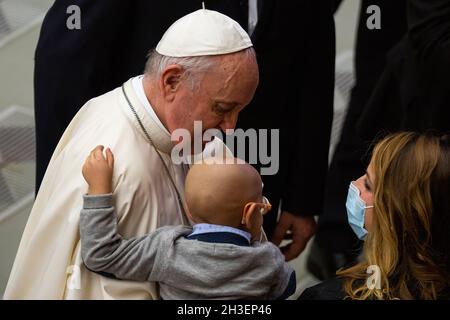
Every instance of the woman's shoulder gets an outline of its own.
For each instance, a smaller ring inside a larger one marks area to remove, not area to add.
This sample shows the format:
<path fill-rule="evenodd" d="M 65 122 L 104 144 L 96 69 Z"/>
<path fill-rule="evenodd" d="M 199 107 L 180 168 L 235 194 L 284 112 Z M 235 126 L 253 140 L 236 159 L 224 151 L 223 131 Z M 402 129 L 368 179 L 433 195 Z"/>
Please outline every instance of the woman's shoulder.
<path fill-rule="evenodd" d="M 307 289 L 301 294 L 298 300 L 344 300 L 347 295 L 344 290 L 344 279 L 340 278 L 332 278 Z"/>

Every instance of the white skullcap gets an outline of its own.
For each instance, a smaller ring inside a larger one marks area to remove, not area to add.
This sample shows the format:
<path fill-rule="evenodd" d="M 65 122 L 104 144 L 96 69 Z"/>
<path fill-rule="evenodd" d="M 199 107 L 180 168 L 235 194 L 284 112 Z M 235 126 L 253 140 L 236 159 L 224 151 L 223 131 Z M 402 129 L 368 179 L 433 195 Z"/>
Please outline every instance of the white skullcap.
<path fill-rule="evenodd" d="M 212 10 L 200 9 L 181 18 L 172 24 L 163 36 L 155 49 L 159 54 L 172 57 L 180 57 L 201 56 L 226 54 L 236 52 L 253 46 L 249 36 L 239 24 L 228 16 Z"/>

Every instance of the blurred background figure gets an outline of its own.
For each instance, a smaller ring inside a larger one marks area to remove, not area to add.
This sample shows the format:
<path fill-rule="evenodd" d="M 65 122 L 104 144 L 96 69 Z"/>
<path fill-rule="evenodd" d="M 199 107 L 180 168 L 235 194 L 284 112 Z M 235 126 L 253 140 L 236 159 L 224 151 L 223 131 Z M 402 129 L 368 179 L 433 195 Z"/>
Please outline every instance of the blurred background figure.
<path fill-rule="evenodd" d="M 406 0 L 362 0 L 360 4 L 360 11 L 354 57 L 354 70 L 355 84 L 353 88 L 339 142 L 336 148 L 329 169 L 326 183 L 324 207 L 318 222 L 318 229 L 311 250 L 307 265 L 308 269 L 316 278 L 323 280 L 334 276 L 337 270 L 354 261 L 359 253 L 359 242 L 348 224 L 345 205 L 349 181 L 364 174 L 367 165 L 365 155 L 367 153 L 368 143 L 360 138 L 356 131 L 355 126 L 367 103 L 386 65 L 386 53 L 399 42 L 406 30 Z M 381 29 L 369 29 L 366 22 L 370 16 L 367 12 L 368 7 L 372 5 L 379 6 L 381 14 Z M 337 8 L 342 1 L 336 1 Z"/>
<path fill-rule="evenodd" d="M 270 198 L 273 205 L 272 210 L 265 218 L 264 227 L 269 237 L 276 244 L 280 244 L 283 239 L 290 237 L 293 241 L 283 248 L 287 261 L 296 258 L 304 249 L 315 230 L 314 216 L 321 212 L 323 201 L 323 191 L 328 164 L 328 155 L 333 112 L 334 75 L 335 59 L 335 30 L 333 14 L 334 6 L 332 1 L 322 0 L 286 1 L 264 0 L 258 2 L 258 21 L 252 37 L 260 69 L 260 83 L 254 98 L 250 105 L 241 112 L 237 126 L 244 129 L 280 129 L 280 151 L 279 172 L 275 175 L 263 176 L 265 194 Z"/>
<path fill-rule="evenodd" d="M 433 131 L 439 133 L 450 131 L 450 0 L 429 1 L 423 0 L 389 1 L 362 1 L 361 3 L 361 10 L 355 56 L 355 70 L 356 84 L 353 90 L 341 138 L 333 158 L 327 180 L 324 213 L 320 216 L 318 231 L 307 263 L 309 271 L 321 280 L 333 277 L 336 270 L 353 262 L 359 254 L 358 240 L 353 235 L 346 221 L 345 202 L 348 181 L 354 176 L 362 175 L 365 164 L 365 151 L 371 142 L 389 133 L 405 130 L 419 132 Z M 366 8 L 374 4 L 381 8 L 381 30 L 371 30 L 366 27 Z"/>
<path fill-rule="evenodd" d="M 447 132 L 450 128 L 450 0 L 407 0 L 407 32 L 402 39 L 388 55 L 386 67 L 375 88 L 358 124 L 359 133 L 366 140 L 371 140 L 381 132 L 405 130 L 416 131 L 421 131 L 433 130 L 439 132 Z"/>

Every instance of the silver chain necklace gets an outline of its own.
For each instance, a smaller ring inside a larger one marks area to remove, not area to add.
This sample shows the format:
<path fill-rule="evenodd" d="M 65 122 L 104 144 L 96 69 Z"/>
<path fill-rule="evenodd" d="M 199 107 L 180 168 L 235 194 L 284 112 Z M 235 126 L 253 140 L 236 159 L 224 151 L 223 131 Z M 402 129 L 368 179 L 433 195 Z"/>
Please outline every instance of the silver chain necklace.
<path fill-rule="evenodd" d="M 122 90 L 128 104 L 138 123 L 145 135 L 148 140 L 158 155 L 170 180 L 170 181 L 176 192 L 179 205 L 181 209 L 181 220 L 184 225 L 189 225 L 188 220 L 180 194 L 173 179 L 167 166 L 162 156 L 159 151 L 156 147 L 153 141 L 142 123 L 142 122 L 134 108 L 131 103 L 127 94 L 126 95 L 124 84 L 122 86 Z"/>

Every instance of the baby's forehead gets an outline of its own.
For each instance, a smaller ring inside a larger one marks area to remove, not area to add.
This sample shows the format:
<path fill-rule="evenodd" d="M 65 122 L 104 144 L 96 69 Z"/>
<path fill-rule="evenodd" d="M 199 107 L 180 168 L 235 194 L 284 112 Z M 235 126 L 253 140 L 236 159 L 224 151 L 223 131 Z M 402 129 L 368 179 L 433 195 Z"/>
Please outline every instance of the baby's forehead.
<path fill-rule="evenodd" d="M 210 156 L 212 157 L 207 157 L 203 158 L 203 157 L 196 161 L 193 165 L 203 165 L 201 164 L 208 165 L 231 165 L 235 164 L 244 165 L 249 165 L 247 162 L 239 158 L 227 156 Z"/>
<path fill-rule="evenodd" d="M 190 168 L 190 172 L 197 172 L 202 171 L 202 174 L 207 174 L 209 171 L 213 174 L 220 174 L 225 172 L 238 174 L 240 173 L 244 175 L 249 173 L 250 171 L 254 170 L 252 166 L 243 160 L 236 158 L 226 157 L 228 158 L 216 157 L 210 157 L 208 158 L 202 159 L 194 163 Z"/>
<path fill-rule="evenodd" d="M 262 180 L 256 169 L 244 161 L 240 160 L 235 163 L 230 162 L 228 163 L 209 161 L 205 161 L 194 164 L 190 169 L 188 173 L 188 180 L 207 180 L 212 183 L 215 180 L 221 180 L 222 182 L 229 181 L 236 181 L 237 183 L 242 182 L 247 184 L 249 182 L 261 184 Z"/>
<path fill-rule="evenodd" d="M 254 167 L 247 163 L 241 160 L 237 163 L 231 163 L 215 162 L 207 163 L 205 162 L 196 164 L 190 169 L 195 169 L 195 171 L 202 171 L 202 173 L 206 174 L 209 172 L 212 174 L 218 174 L 220 177 L 224 174 L 229 174 L 233 176 L 237 175 L 239 176 L 260 177 L 259 174 Z"/>

